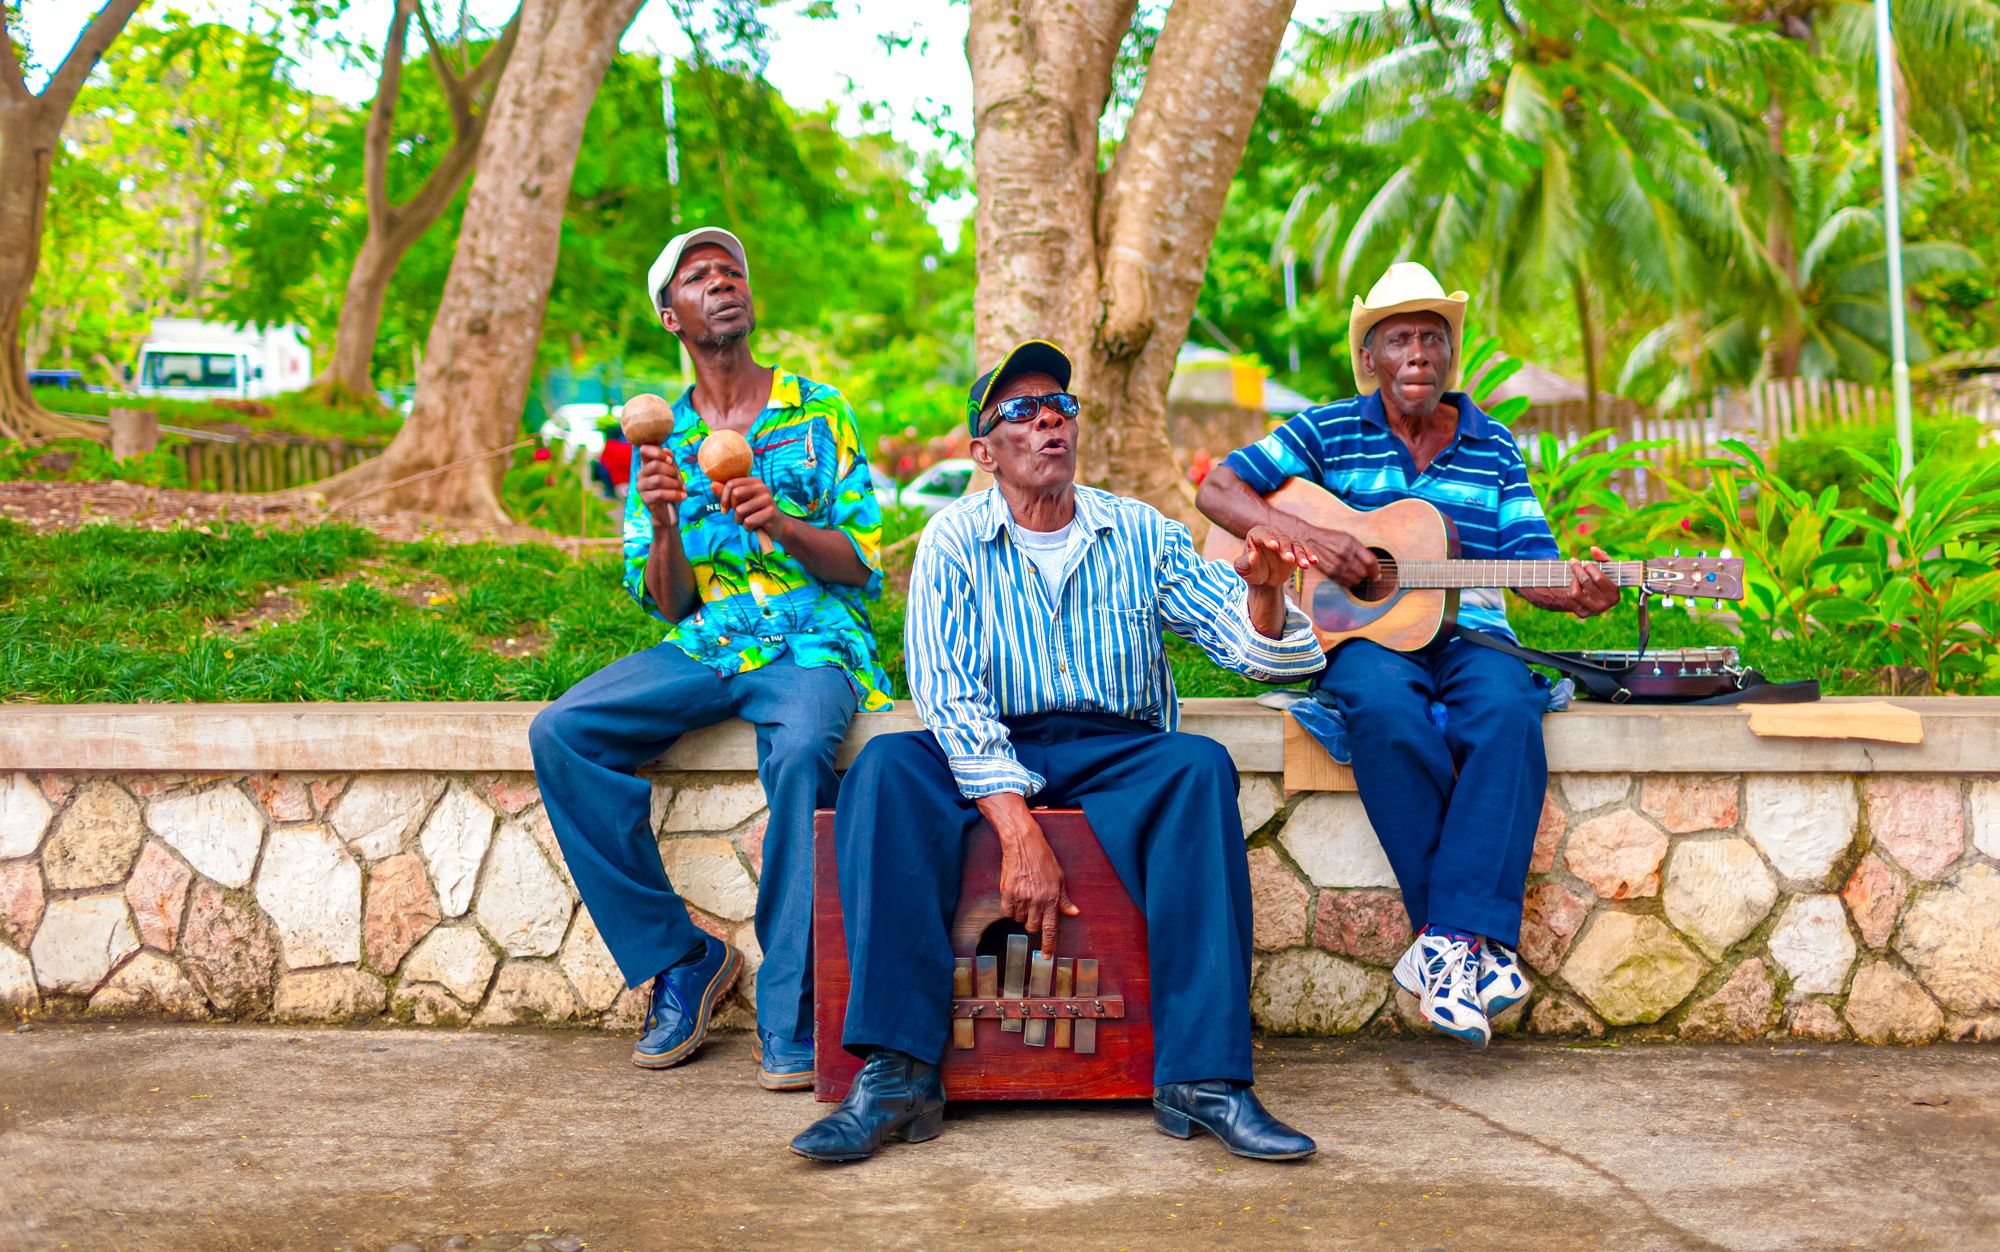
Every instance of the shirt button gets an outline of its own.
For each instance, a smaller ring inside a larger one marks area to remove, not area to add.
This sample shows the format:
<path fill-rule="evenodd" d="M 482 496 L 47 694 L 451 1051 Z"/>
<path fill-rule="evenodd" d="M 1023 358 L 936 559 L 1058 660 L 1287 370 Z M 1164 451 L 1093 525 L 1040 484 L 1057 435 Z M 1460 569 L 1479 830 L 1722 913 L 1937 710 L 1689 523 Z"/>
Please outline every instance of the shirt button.
<path fill-rule="evenodd" d="M 1066 663 L 1059 663 L 1058 670 L 1061 673 L 1067 673 L 1067 667 Z"/>

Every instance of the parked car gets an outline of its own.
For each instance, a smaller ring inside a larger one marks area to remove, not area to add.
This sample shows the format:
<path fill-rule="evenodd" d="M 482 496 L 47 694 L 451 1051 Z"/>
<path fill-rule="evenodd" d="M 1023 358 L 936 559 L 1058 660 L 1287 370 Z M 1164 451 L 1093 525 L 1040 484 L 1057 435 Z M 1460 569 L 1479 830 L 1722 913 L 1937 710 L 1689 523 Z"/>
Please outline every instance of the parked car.
<path fill-rule="evenodd" d="M 139 350 L 134 388 L 138 395 L 186 399 L 254 399 L 270 397 L 306 386 L 312 375 L 312 358 L 295 325 L 281 325 L 258 329 L 196 319 L 162 318 L 153 321 L 151 337 Z"/>
<path fill-rule="evenodd" d="M 28 383 L 31 388 L 48 388 L 97 392 L 104 392 L 104 387 L 87 385 L 80 371 L 72 369 L 36 369 L 28 371 Z"/>
<path fill-rule="evenodd" d="M 967 458 L 947 458 L 925 469 L 901 489 L 899 501 L 903 506 L 919 508 L 928 516 L 934 515 L 965 494 L 976 467 L 973 461 Z"/>
<path fill-rule="evenodd" d="M 578 402 L 558 406 L 536 433 L 546 442 L 562 441 L 594 457 L 603 451 L 606 441 L 605 426 L 615 427 L 623 406 L 610 406 L 600 403 Z"/>

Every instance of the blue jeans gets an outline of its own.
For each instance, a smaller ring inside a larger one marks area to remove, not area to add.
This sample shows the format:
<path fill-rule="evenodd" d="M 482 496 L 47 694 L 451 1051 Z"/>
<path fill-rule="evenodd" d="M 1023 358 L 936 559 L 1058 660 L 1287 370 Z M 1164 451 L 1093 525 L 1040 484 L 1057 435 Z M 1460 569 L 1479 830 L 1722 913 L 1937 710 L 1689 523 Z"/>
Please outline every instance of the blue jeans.
<path fill-rule="evenodd" d="M 815 808 L 833 806 L 838 788 L 832 762 L 858 703 L 848 676 L 834 667 L 801 668 L 788 655 L 755 670 L 723 678 L 666 642 L 608 666 L 584 680 L 536 717 L 530 731 L 537 782 L 570 874 L 629 986 L 640 986 L 699 948 L 705 939 L 667 877 L 650 822 L 651 786 L 634 774 L 689 731 L 738 717 L 755 725 L 760 776 L 769 808 L 755 918 L 756 936 L 765 956 L 757 978 L 758 1025 L 780 1039 L 805 1040 L 811 1035 L 812 820 Z"/>
<path fill-rule="evenodd" d="M 1525 881 L 1548 780 L 1541 721 L 1547 702 L 1525 663 L 1456 638 L 1418 653 L 1395 652 L 1361 639 L 1336 647 L 1316 685 L 1332 694 L 1347 722 L 1360 798 L 1396 875 L 1413 927 L 1434 926 L 1487 936 L 1510 946 L 1518 945 Z M 1446 706 L 1445 726 L 1440 730 L 1428 715 L 1433 701 Z"/>
<path fill-rule="evenodd" d="M 1237 803 L 1238 776 L 1228 752 L 1214 741 L 1101 713 L 1051 713 L 1006 720 L 1020 762 L 1048 779 L 1032 804 L 1082 810 L 1118 877 L 1146 919 L 1157 1083 L 1252 1078 L 1249 998 L 1252 918 L 1247 859 Z M 928 731 L 879 736 L 868 743 L 848 772 L 835 822 L 837 864 L 852 980 L 843 1044 L 858 1055 L 886 1047 L 940 1063 L 950 1031 L 953 963 L 950 929 L 959 899 L 966 836 L 982 819 L 974 803 L 959 792 L 943 749 Z"/>

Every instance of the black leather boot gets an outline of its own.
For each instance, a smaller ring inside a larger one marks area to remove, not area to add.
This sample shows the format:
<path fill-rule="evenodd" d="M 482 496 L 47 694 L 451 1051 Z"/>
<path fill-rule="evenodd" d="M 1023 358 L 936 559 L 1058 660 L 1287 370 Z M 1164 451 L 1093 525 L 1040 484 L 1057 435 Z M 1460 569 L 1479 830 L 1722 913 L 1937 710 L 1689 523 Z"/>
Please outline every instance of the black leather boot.
<path fill-rule="evenodd" d="M 1289 1160 L 1307 1157 L 1316 1151 L 1316 1142 L 1275 1118 L 1262 1106 L 1249 1085 L 1220 1079 L 1195 1082 L 1169 1084 L 1156 1088 L 1153 1099 L 1158 1127 L 1170 1135 L 1186 1139 L 1202 1129 L 1216 1136 L 1229 1151 L 1237 1155 L 1260 1160 Z"/>
<path fill-rule="evenodd" d="M 792 1151 L 813 1160 L 829 1162 L 855 1162 L 873 1155 L 889 1138 L 899 1135 L 908 1142 L 923 1142 L 937 1137 L 942 1129 L 945 1094 L 939 1068 L 898 1051 L 879 1049 L 870 1055 L 840 1107 L 796 1137 L 790 1145 Z"/>

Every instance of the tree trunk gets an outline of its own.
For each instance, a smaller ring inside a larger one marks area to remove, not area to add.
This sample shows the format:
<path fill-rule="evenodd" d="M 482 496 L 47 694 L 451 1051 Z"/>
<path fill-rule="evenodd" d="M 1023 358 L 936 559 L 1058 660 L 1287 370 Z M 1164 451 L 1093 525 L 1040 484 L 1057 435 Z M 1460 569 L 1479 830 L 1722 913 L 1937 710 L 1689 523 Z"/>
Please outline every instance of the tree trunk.
<path fill-rule="evenodd" d="M 982 366 L 1023 338 L 1048 338 L 1073 356 L 1078 372 L 1071 385 L 1086 405 L 1080 479 L 1146 500 L 1200 532 L 1204 527 L 1165 433 L 1165 394 L 1199 292 L 1214 231 L 1290 17 L 1292 0 L 1180 0 L 1168 11 L 1132 121 L 1108 172 L 1098 172 L 1098 129 L 1120 40 L 1132 21 L 1135 0 L 973 0 L 968 45 L 974 88 L 977 267 L 976 334 Z"/>
<path fill-rule="evenodd" d="M 23 318 L 38 266 L 55 150 L 66 118 L 83 83 L 143 0 L 109 0 L 86 26 L 39 96 L 27 90 L 16 50 L 0 13 L 0 438 L 32 442 L 60 435 L 93 433 L 92 428 L 48 412 L 30 394 L 20 336 Z"/>
<path fill-rule="evenodd" d="M 1775 158 L 1774 164 L 1784 178 L 1771 202 L 1767 226 L 1767 247 L 1773 266 L 1785 281 L 1778 330 L 1767 354 L 1767 373 L 1784 379 L 1797 376 L 1805 340 L 1805 327 L 1796 309 L 1801 287 L 1793 220 L 1798 209 L 1789 185 L 1790 172 L 1785 135 L 1786 117 L 1783 104 L 1775 94 L 1764 115 L 1769 145 Z"/>
<path fill-rule="evenodd" d="M 557 259 L 563 214 L 588 112 L 624 30 L 644 0 L 525 0 L 517 44 L 496 90 L 451 269 L 425 348 L 414 410 L 383 456 L 327 481 L 321 487 L 335 501 L 366 494 L 379 505 L 483 522 L 505 521 L 499 493 L 506 460 L 495 454 L 517 438 Z"/>
<path fill-rule="evenodd" d="M 388 286 L 406 248 L 390 251 L 385 245 L 371 219 L 367 237 L 357 255 L 345 289 L 330 358 L 320 374 L 310 386 L 327 404 L 342 405 L 373 399 L 372 357 L 378 336 Z"/>
<path fill-rule="evenodd" d="M 351 270 L 328 364 L 310 387 L 330 404 L 374 403 L 372 361 L 388 287 L 402 259 L 443 214 L 471 171 L 481 145 L 490 108 L 474 114 L 475 94 L 503 70 L 519 33 L 519 12 L 478 64 L 461 75 L 451 70 L 415 0 L 398 0 L 385 44 L 383 63 L 365 134 L 365 180 L 369 229 Z M 387 179 L 408 29 L 413 15 L 424 21 L 434 71 L 453 114 L 453 141 L 422 186 L 403 206 L 389 200 Z"/>
<path fill-rule="evenodd" d="M 1592 431 L 1600 428 L 1599 366 L 1596 339 L 1586 279 L 1581 269 L 1572 274 L 1573 294 L 1580 335 L 1585 377 L 1586 400 L 1585 404 L 1586 426 Z"/>

